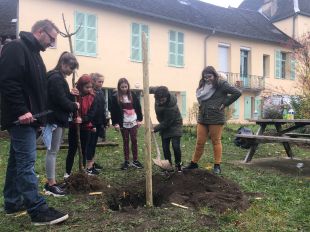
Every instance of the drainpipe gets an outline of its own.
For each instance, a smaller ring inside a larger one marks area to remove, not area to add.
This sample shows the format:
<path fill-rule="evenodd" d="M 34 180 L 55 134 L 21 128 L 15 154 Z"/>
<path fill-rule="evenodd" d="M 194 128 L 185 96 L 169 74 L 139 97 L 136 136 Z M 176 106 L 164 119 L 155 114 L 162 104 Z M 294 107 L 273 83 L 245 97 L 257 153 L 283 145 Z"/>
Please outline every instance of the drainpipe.
<path fill-rule="evenodd" d="M 211 34 L 206 35 L 204 41 L 204 67 L 203 67 L 204 69 L 207 65 L 207 42 L 208 38 L 209 38 L 213 35 L 215 34 L 215 29 L 213 29 Z"/>
<path fill-rule="evenodd" d="M 292 36 L 295 40 L 296 38 L 296 28 L 295 23 L 296 25 L 296 20 L 298 13 L 299 11 L 300 13 L 299 4 L 298 0 L 294 0 L 293 5 L 294 3 L 294 11 L 295 13 L 293 17 L 293 36 Z"/>

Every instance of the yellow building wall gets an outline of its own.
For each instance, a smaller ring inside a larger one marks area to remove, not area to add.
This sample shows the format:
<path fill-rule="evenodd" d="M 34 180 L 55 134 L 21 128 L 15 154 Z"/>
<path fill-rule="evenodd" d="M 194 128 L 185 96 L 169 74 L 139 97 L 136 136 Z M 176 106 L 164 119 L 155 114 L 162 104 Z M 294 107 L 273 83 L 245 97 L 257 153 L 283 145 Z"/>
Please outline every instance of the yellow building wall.
<path fill-rule="evenodd" d="M 287 18 L 283 20 L 273 23 L 276 27 L 288 35 L 288 36 L 293 37 L 293 17 L 289 17 L 291 18 Z M 297 25 L 296 21 L 295 20 L 295 25 Z"/>
<path fill-rule="evenodd" d="M 62 12 L 72 33 L 74 29 L 74 12 L 79 11 L 97 15 L 97 57 L 77 56 L 80 66 L 78 77 L 84 73 L 99 72 L 105 76 L 104 87 L 115 88 L 120 77 L 127 77 L 132 87 L 139 86 L 142 90 L 142 63 L 130 61 L 131 26 L 132 22 L 148 25 L 150 38 L 149 42 L 150 46 L 149 73 L 150 85 L 166 85 L 171 91 L 186 91 L 186 104 L 188 111 L 196 100 L 195 93 L 204 63 L 204 53 L 206 33 L 166 22 L 161 22 L 114 11 L 109 11 L 103 8 L 77 4 L 56 0 L 20 0 L 19 13 L 19 30 L 30 31 L 32 24 L 37 20 L 49 18 L 63 31 Z M 218 43 L 225 43 L 230 45 L 230 50 L 229 72 L 240 73 L 240 47 L 250 48 L 249 74 L 263 76 L 263 55 L 270 55 L 270 75 L 266 80 L 266 87 L 285 89 L 288 94 L 294 94 L 294 81 L 286 80 L 275 80 L 274 75 L 274 57 L 276 49 L 282 49 L 276 44 L 221 35 L 216 33 L 207 39 L 206 65 L 212 65 L 217 69 L 219 65 Z M 169 67 L 168 60 L 169 30 L 184 32 L 184 68 Z M 68 39 L 58 36 L 56 48 L 50 48 L 42 55 L 48 70 L 53 68 L 56 64 L 59 56 L 62 52 L 69 49 Z M 243 98 L 246 94 L 255 97 L 255 93 L 243 93 L 240 102 L 240 118 L 234 122 L 244 122 L 243 113 Z M 154 101 L 151 95 L 151 116 L 156 123 L 153 107 Z"/>
<path fill-rule="evenodd" d="M 310 32 L 310 17 L 306 17 L 306 16 L 299 15 L 297 20 L 297 24 L 298 32 L 297 30 L 298 37 L 301 37 L 306 34 Z"/>
<path fill-rule="evenodd" d="M 297 39 L 301 37 L 305 34 L 309 32 L 310 32 L 310 17 L 305 16 L 301 15 L 298 15 L 295 20 L 295 38 Z M 293 37 L 293 26 L 294 22 L 293 17 L 291 17 L 274 23 L 274 25 L 291 37 Z"/>

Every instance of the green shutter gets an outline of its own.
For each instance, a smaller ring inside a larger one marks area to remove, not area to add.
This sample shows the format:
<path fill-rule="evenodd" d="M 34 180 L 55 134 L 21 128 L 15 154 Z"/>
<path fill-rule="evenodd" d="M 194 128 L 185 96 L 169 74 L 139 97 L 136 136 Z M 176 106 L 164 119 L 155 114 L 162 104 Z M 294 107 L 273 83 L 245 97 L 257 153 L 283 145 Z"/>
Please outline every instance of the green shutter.
<path fill-rule="evenodd" d="M 278 50 L 276 50 L 275 53 L 275 78 L 280 79 L 282 77 L 281 72 L 282 72 L 281 65 L 281 52 Z"/>
<path fill-rule="evenodd" d="M 296 73 L 295 75 L 296 71 L 296 60 L 292 58 L 291 60 L 290 67 L 290 78 L 291 80 L 295 80 L 295 77 Z"/>
<path fill-rule="evenodd" d="M 80 26 L 80 28 L 76 35 L 75 36 L 75 46 L 74 46 L 76 54 L 91 56 L 96 56 L 97 46 L 97 17 L 96 15 L 81 13 L 83 12 L 75 12 L 75 30 L 77 30 Z"/>
<path fill-rule="evenodd" d="M 184 60 L 183 56 L 184 52 L 184 34 L 180 32 L 178 34 L 178 38 L 177 55 L 177 66 L 183 66 L 184 64 Z"/>
<path fill-rule="evenodd" d="M 182 67 L 184 66 L 184 33 L 180 32 L 173 31 L 169 31 L 169 65 L 173 66 Z"/>
<path fill-rule="evenodd" d="M 251 97 L 249 96 L 245 96 L 244 99 L 244 119 L 250 119 L 251 117 Z"/>
<path fill-rule="evenodd" d="M 86 45 L 86 49 L 87 55 L 94 56 L 96 55 L 97 47 L 97 38 L 97 17 L 94 15 L 87 14 L 87 34 L 86 41 L 87 41 Z"/>
<path fill-rule="evenodd" d="M 131 60 L 141 62 L 142 60 L 142 32 L 146 33 L 147 43 L 148 48 L 149 41 L 149 30 L 147 25 L 143 25 L 136 23 L 132 23 L 131 28 Z"/>
<path fill-rule="evenodd" d="M 186 106 L 186 93 L 187 92 L 183 91 L 179 94 L 181 95 L 182 105 L 181 114 L 183 118 L 185 118 L 187 113 Z"/>
<path fill-rule="evenodd" d="M 239 119 L 240 106 L 240 102 L 238 98 L 233 104 L 233 115 L 232 115 L 234 119 Z"/>
<path fill-rule="evenodd" d="M 255 106 L 255 110 L 258 114 L 258 117 L 261 117 L 262 113 L 261 115 L 262 111 L 261 113 L 261 97 L 257 97 L 259 96 L 255 97 L 255 104 L 254 108 Z"/>

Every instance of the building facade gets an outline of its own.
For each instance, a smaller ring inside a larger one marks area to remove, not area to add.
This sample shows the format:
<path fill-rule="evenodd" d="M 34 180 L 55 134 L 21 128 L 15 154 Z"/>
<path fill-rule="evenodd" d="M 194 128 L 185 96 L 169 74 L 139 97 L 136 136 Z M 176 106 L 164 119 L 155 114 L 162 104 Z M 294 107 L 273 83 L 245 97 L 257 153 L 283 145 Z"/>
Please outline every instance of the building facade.
<path fill-rule="evenodd" d="M 292 95 L 296 94 L 296 78 L 294 70 L 294 61 L 291 57 L 292 48 L 295 44 L 291 37 L 282 32 L 260 13 L 254 10 L 219 7 L 195 0 L 92 0 L 18 0 L 17 16 L 18 20 L 17 31 L 29 30 L 35 21 L 47 18 L 52 20 L 64 32 L 63 14 L 71 33 L 79 28 L 78 32 L 73 38 L 74 51 L 80 64 L 78 76 L 86 73 L 97 72 L 102 73 L 105 77 L 104 85 L 107 91 L 116 87 L 118 79 L 122 77 L 128 78 L 132 88 L 140 92 L 143 88 L 142 55 L 142 47 L 141 34 L 145 33 L 147 38 L 149 57 L 149 77 L 151 86 L 165 85 L 177 95 L 179 107 L 185 122 L 195 123 L 190 112 L 196 103 L 195 92 L 204 66 L 212 65 L 233 85 L 242 90 L 242 97 L 231 106 L 232 112 L 231 122 L 244 122 L 253 117 L 254 113 L 261 114 L 261 96 L 264 91 L 279 93 L 284 90 L 286 94 Z M 42 54 L 48 69 L 53 68 L 62 52 L 69 49 L 68 39 L 59 36 L 56 45 L 47 52 Z M 151 116 L 155 119 L 153 106 Z M 151 98 L 151 106 L 155 103 Z"/>

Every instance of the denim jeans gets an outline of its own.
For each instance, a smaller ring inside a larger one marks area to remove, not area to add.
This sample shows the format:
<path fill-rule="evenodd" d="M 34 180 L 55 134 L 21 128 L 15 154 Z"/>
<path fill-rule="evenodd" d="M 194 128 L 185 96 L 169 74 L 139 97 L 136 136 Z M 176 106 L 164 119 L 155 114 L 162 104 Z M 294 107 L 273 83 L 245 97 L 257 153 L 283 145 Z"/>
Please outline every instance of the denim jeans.
<path fill-rule="evenodd" d="M 43 210 L 48 207 L 45 200 L 38 192 L 38 180 L 34 171 L 34 167 L 36 159 L 36 129 L 30 126 L 13 126 L 9 131 L 11 142 L 7 169 L 5 183 L 3 192 L 5 209 L 8 210 L 17 209 L 24 204 L 25 205 L 30 216 L 37 214 L 39 210 Z"/>

